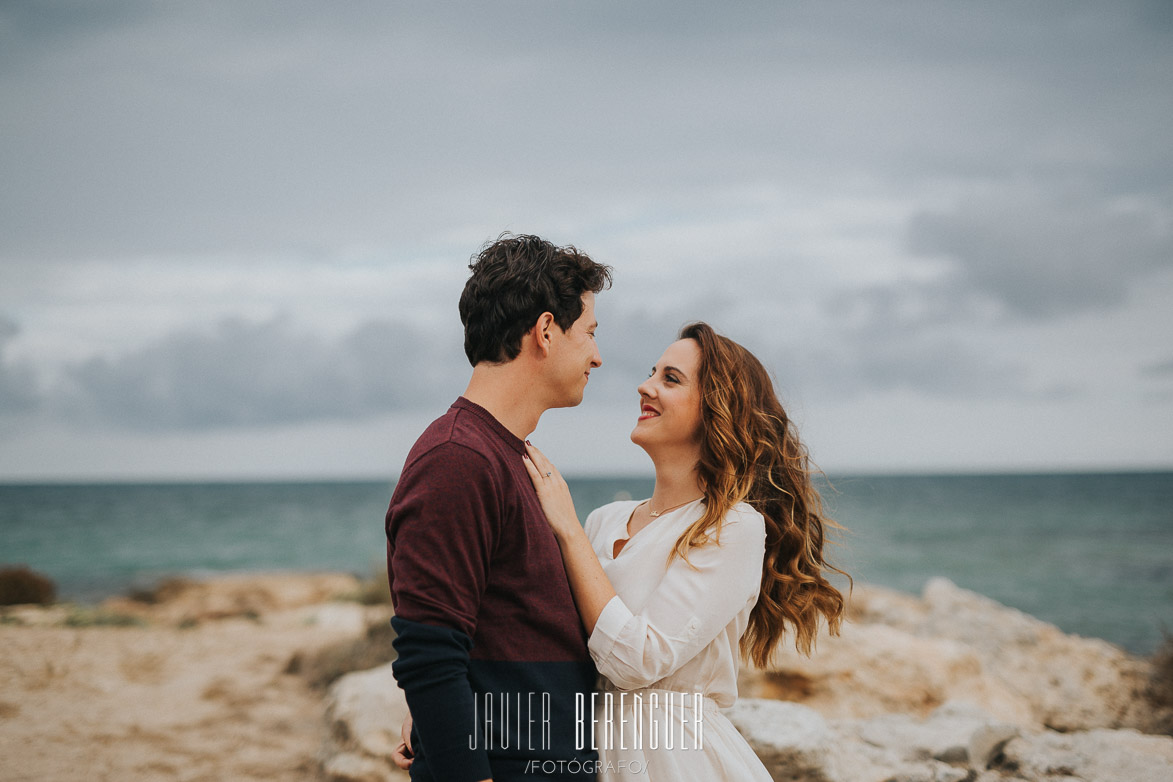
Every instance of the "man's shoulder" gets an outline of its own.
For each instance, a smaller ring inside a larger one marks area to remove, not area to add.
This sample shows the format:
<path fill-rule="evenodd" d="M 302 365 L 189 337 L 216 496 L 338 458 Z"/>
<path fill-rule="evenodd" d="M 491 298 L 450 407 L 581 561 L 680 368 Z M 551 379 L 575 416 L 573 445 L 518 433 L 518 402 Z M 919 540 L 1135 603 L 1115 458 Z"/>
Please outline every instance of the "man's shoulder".
<path fill-rule="evenodd" d="M 455 405 L 443 415 L 433 421 L 418 438 L 410 450 L 403 469 L 404 476 L 423 466 L 461 473 L 474 472 L 497 472 L 502 468 L 492 445 L 492 438 L 486 434 L 476 418 L 460 407 Z"/>

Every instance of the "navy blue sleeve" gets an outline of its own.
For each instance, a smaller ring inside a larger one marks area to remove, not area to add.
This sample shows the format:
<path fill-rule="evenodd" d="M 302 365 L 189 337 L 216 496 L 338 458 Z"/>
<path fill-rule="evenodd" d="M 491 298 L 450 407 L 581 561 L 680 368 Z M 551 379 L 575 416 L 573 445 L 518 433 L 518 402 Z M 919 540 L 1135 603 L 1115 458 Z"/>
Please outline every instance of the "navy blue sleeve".
<path fill-rule="evenodd" d="M 400 477 L 387 513 L 388 573 L 395 612 L 392 624 L 397 634 L 393 672 L 406 697 L 420 741 L 416 759 L 439 781 L 474 782 L 492 777 L 487 752 L 478 732 L 475 750 L 469 747 L 475 728 L 475 694 L 469 678 L 469 661 L 482 599 L 487 584 L 499 498 L 487 458 L 465 446 L 447 442 L 417 457 Z"/>
<path fill-rule="evenodd" d="M 477 751 L 469 748 L 475 729 L 474 695 L 468 680 L 468 664 L 472 641 L 466 634 L 454 629 L 423 624 L 394 616 L 391 621 L 397 636 L 393 643 L 398 658 L 391 664 L 394 676 L 404 692 L 427 765 L 435 779 L 456 782 L 476 782 L 492 777 L 487 755 L 479 740 Z"/>

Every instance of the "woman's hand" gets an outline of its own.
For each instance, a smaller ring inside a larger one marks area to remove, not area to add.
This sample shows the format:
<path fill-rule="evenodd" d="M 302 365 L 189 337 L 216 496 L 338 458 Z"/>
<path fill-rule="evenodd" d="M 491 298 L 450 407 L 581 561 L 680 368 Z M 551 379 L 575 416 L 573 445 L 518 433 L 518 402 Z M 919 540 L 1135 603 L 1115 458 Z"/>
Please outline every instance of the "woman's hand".
<path fill-rule="evenodd" d="M 527 457 L 524 462 L 548 522 L 559 539 L 581 529 L 572 498 L 566 482 L 557 469 L 538 449 L 526 441 Z"/>
<path fill-rule="evenodd" d="M 567 484 L 558 471 L 541 452 L 527 442 L 524 463 L 535 488 L 548 522 L 553 530 L 561 552 L 567 576 L 575 602 L 587 633 L 592 633 L 603 608 L 616 594 L 601 565 L 578 519 Z"/>

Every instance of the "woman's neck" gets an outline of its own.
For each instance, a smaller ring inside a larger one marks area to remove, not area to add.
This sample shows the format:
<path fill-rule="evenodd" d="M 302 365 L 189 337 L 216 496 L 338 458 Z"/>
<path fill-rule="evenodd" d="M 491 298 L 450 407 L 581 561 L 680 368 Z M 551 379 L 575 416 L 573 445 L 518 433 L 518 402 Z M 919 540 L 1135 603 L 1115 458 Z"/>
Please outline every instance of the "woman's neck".
<path fill-rule="evenodd" d="M 703 496 L 697 471 L 698 453 L 681 454 L 653 454 L 656 476 L 655 485 L 649 506 L 651 511 L 657 512 L 692 501 Z"/>

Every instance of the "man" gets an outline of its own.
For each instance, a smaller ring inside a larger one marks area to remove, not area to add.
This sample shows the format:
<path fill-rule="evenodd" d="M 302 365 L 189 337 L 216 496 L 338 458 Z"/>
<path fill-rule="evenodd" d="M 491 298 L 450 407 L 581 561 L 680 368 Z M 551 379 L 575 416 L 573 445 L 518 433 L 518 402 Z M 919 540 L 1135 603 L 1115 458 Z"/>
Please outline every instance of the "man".
<path fill-rule="evenodd" d="M 475 256 L 459 305 L 472 377 L 464 394 L 424 432 L 409 453 L 386 514 L 388 571 L 395 614 L 397 660 L 392 667 L 412 714 L 412 779 L 463 782 L 544 778 L 594 780 L 595 753 L 576 742 L 575 695 L 589 696 L 595 684 L 594 670 L 554 536 L 548 526 L 523 463 L 524 443 L 546 409 L 579 405 L 591 370 L 602 365 L 595 341 L 594 297 L 610 283 L 610 269 L 571 247 L 558 247 L 535 236 L 502 236 Z"/>

